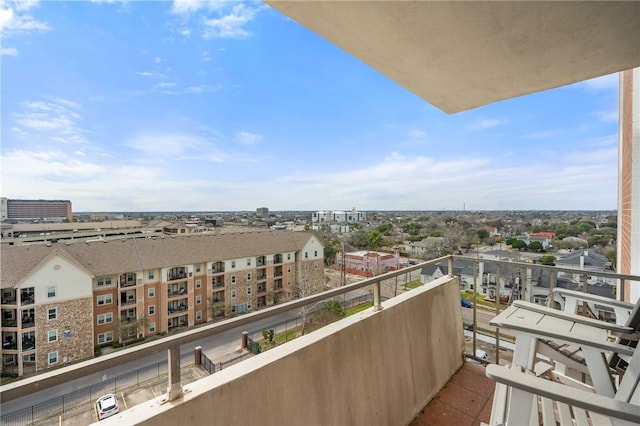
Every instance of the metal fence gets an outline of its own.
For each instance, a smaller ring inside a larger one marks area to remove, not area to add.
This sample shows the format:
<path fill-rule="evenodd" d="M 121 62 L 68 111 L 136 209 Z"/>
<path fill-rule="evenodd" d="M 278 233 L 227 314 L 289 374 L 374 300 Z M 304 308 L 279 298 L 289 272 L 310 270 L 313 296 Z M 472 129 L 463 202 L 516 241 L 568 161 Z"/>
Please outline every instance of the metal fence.
<path fill-rule="evenodd" d="M 240 355 L 234 358 L 229 359 L 224 361 L 215 362 L 208 358 L 203 351 L 200 354 L 200 367 L 206 371 L 210 374 L 214 373 L 239 362 L 247 358 L 252 356 L 252 352 L 247 352 Z"/>
<path fill-rule="evenodd" d="M 167 362 L 159 362 L 158 363 L 138 369 L 78 390 L 10 413 L 3 413 L 0 417 L 0 424 L 4 426 L 16 426 L 29 425 L 67 413 L 80 406 L 94 403 L 97 398 L 108 393 L 115 393 L 124 389 L 139 385 L 150 380 L 155 379 L 167 374 Z"/>

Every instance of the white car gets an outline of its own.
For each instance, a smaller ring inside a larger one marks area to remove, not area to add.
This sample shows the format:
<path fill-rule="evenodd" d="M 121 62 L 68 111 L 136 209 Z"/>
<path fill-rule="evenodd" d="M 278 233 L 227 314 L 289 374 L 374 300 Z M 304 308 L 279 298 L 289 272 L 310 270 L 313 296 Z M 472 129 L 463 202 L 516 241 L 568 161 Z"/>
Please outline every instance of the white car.
<path fill-rule="evenodd" d="M 109 417 L 119 412 L 119 406 L 117 398 L 115 394 L 109 394 L 103 396 L 96 401 L 96 409 L 99 420 Z"/>

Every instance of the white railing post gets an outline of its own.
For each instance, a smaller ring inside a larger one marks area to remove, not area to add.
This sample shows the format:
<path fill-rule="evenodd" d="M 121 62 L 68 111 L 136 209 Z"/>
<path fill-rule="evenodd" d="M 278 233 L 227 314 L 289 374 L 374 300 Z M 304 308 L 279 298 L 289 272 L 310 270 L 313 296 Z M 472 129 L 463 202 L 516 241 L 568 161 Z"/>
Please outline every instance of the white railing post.
<path fill-rule="evenodd" d="M 180 381 L 180 345 L 175 345 L 168 349 L 168 384 L 167 393 L 163 401 L 164 402 L 172 401 L 183 396 L 182 388 Z"/>
<path fill-rule="evenodd" d="M 378 311 L 382 310 L 381 299 L 381 281 L 379 280 L 373 283 L 373 303 L 374 311 Z"/>

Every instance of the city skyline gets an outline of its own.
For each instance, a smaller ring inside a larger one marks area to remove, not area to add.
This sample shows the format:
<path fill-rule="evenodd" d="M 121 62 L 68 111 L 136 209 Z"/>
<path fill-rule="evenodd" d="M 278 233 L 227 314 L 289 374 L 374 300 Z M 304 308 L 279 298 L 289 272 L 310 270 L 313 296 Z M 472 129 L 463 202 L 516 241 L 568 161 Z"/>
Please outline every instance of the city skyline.
<path fill-rule="evenodd" d="M 371 68 L 261 2 L 3 2 L 1 8 L 2 42 L 2 197 L 26 199 L 71 199 L 74 211 L 250 211 L 265 205 L 272 211 L 358 210 L 417 211 L 465 210 L 613 210 L 617 209 L 618 78 L 615 74 L 454 114 L 445 114 Z"/>

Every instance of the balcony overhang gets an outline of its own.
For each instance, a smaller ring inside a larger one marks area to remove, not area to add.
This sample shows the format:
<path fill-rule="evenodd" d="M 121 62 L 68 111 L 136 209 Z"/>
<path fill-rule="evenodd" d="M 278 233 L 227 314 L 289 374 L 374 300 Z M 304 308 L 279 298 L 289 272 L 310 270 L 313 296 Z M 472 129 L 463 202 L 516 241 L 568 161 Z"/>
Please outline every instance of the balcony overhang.
<path fill-rule="evenodd" d="M 608 1 L 591 2 L 485 1 L 446 2 L 426 1 L 294 1 L 265 0 L 269 5 L 358 58 L 441 110 L 452 113 L 470 109 L 494 102 L 556 87 L 640 66 L 640 2 Z"/>

